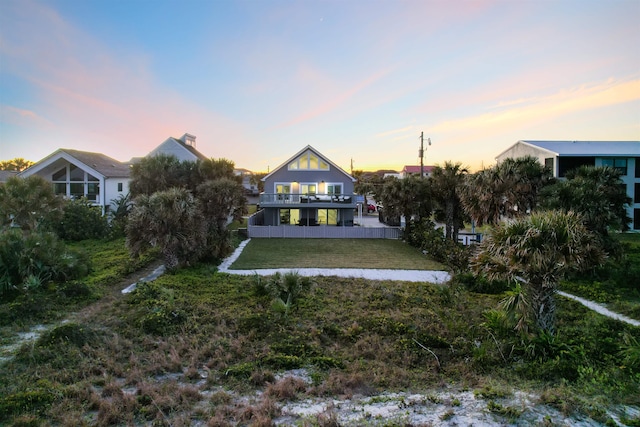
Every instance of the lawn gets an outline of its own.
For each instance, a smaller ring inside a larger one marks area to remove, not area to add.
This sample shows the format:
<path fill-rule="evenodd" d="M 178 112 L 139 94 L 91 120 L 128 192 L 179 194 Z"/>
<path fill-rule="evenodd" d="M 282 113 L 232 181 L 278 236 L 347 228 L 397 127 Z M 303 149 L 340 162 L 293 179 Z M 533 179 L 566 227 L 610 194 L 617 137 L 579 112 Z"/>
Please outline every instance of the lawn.
<path fill-rule="evenodd" d="M 247 245 L 238 259 L 230 268 L 235 269 L 290 268 L 357 268 L 380 269 L 437 270 L 447 270 L 447 267 L 427 257 L 418 250 L 401 241 L 381 239 L 252 239 Z"/>

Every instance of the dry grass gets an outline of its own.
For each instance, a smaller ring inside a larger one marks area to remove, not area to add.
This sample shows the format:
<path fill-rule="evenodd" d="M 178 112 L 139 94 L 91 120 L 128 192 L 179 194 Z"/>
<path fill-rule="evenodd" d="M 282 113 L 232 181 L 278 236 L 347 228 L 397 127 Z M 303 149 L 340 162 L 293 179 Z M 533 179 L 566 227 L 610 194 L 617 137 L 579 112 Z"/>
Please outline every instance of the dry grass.
<path fill-rule="evenodd" d="M 428 258 L 418 250 L 401 241 L 380 239 L 252 239 L 245 248 L 239 258 L 230 268 L 235 269 L 290 268 L 358 268 L 381 269 L 438 270 L 448 270 L 445 266 Z"/>

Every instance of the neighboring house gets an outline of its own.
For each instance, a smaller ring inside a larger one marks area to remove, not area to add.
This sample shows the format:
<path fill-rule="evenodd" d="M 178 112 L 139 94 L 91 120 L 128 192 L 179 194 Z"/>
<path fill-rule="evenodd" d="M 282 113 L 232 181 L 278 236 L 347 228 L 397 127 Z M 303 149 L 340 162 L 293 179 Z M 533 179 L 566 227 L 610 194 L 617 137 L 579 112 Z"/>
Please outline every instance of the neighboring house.
<path fill-rule="evenodd" d="M 405 165 L 400 173 L 400 178 L 404 178 L 411 175 L 421 176 L 421 172 L 424 177 L 429 177 L 434 169 L 434 166 L 425 166 L 427 165 L 421 167 L 420 165 L 415 166 L 411 165 Z"/>
<path fill-rule="evenodd" d="M 500 162 L 507 158 L 516 158 L 529 155 L 535 157 L 553 172 L 554 177 L 563 178 L 568 171 L 582 165 L 601 166 L 609 166 L 614 167 L 622 172 L 622 181 L 626 188 L 627 195 L 631 198 L 632 202 L 628 209 L 628 214 L 632 219 L 631 229 L 640 230 L 640 141 L 527 141 L 521 140 L 497 156 L 496 160 Z"/>
<path fill-rule="evenodd" d="M 260 194 L 260 206 L 263 210 L 261 225 L 268 226 L 291 225 L 313 226 L 318 225 L 341 226 L 353 226 L 355 209 L 357 205 L 354 193 L 354 178 L 311 146 L 307 146 L 263 178 L 264 192 Z"/>
<path fill-rule="evenodd" d="M 257 196 L 259 192 L 258 187 L 256 183 L 252 183 L 253 172 L 247 169 L 241 168 L 235 168 L 234 171 L 234 175 L 240 177 L 242 185 L 245 191 L 248 195 Z"/>
<path fill-rule="evenodd" d="M 151 157 L 160 154 L 174 155 L 176 157 L 181 161 L 190 160 L 188 161 L 207 160 L 207 157 L 196 149 L 196 137 L 190 134 L 186 133 L 180 138 L 170 137 L 149 153 L 146 157 Z M 136 161 L 133 158 L 132 161 Z"/>
<path fill-rule="evenodd" d="M 0 170 L 0 183 L 4 183 L 5 182 L 10 178 L 15 176 L 19 173 L 16 171 L 10 171 Z"/>
<path fill-rule="evenodd" d="M 118 161 L 103 154 L 69 149 L 59 149 L 22 172 L 18 176 L 27 177 L 33 175 L 37 175 L 52 182 L 55 193 L 68 198 L 76 198 L 85 197 L 90 201 L 102 208 L 103 213 L 107 211 L 112 201 L 122 195 L 126 195 L 129 190 L 129 179 L 130 169 L 129 165 Z"/>

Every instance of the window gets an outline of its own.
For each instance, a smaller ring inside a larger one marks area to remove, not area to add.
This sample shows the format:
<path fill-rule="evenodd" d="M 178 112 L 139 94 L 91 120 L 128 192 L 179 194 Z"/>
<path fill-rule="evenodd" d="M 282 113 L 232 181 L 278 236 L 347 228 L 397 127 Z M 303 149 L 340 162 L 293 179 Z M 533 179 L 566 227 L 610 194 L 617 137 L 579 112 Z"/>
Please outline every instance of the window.
<path fill-rule="evenodd" d="M 70 173 L 70 181 L 84 181 L 85 175 L 84 171 L 76 166 L 72 164 L 71 164 L 69 169 Z"/>
<path fill-rule="evenodd" d="M 307 151 L 288 164 L 288 170 L 329 170 L 329 164 L 310 151 Z"/>
<path fill-rule="evenodd" d="M 634 188 L 634 203 L 640 203 L 640 183 L 635 183 Z"/>
<path fill-rule="evenodd" d="M 337 225 L 338 209 L 318 209 L 317 216 L 318 214 L 318 223 L 326 225 Z"/>
<path fill-rule="evenodd" d="M 60 170 L 52 175 L 52 181 L 66 181 L 67 179 L 67 169 L 66 167 L 61 169 Z"/>
<path fill-rule="evenodd" d="M 343 184 L 340 183 L 336 184 L 327 184 L 326 188 L 327 194 L 332 195 L 341 195 L 342 193 L 342 185 Z"/>
<path fill-rule="evenodd" d="M 301 184 L 300 187 L 300 194 L 316 194 L 317 192 L 317 186 L 314 182 L 313 184 Z"/>
<path fill-rule="evenodd" d="M 279 209 L 280 217 L 280 225 L 289 224 L 297 225 L 300 219 L 300 209 Z"/>
<path fill-rule="evenodd" d="M 635 160 L 635 176 L 636 178 L 640 178 L 640 157 L 636 157 Z"/>
<path fill-rule="evenodd" d="M 73 198 L 79 198 L 84 196 L 84 184 L 82 183 L 71 183 L 70 186 L 70 196 Z"/>
<path fill-rule="evenodd" d="M 87 184 L 87 191 L 86 198 L 91 201 L 95 201 L 94 202 L 98 200 L 99 190 L 99 183 L 97 183 L 91 182 Z"/>
<path fill-rule="evenodd" d="M 620 171 L 622 175 L 627 175 L 627 159 L 625 158 L 603 158 L 601 162 L 602 166 L 607 166 L 612 167 Z"/>
<path fill-rule="evenodd" d="M 53 184 L 54 188 L 54 192 L 57 196 L 58 195 L 66 196 L 66 190 L 67 188 L 66 183 L 55 183 Z"/>
<path fill-rule="evenodd" d="M 633 229 L 636 230 L 640 230 L 640 209 L 634 209 L 634 218 Z"/>
<path fill-rule="evenodd" d="M 117 187 L 117 191 L 120 192 L 124 191 L 123 190 L 123 183 L 118 183 Z"/>

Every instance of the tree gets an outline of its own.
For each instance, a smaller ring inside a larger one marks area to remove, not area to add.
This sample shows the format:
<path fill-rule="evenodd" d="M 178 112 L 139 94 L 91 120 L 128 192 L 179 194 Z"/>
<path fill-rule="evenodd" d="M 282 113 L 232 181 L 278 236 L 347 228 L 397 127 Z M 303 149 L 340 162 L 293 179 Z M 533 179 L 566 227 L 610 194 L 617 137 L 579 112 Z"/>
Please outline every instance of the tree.
<path fill-rule="evenodd" d="M 144 158 L 139 162 L 133 165 L 131 169 L 131 174 L 130 191 L 133 199 L 139 195 L 150 195 L 158 191 L 162 191 L 174 187 L 186 187 L 185 171 L 192 170 L 196 170 L 188 165 L 184 166 L 176 156 L 163 154 Z M 194 164 L 194 162 L 181 162 L 188 163 Z"/>
<path fill-rule="evenodd" d="M 8 179 L 4 184 L 0 185 L 0 225 L 8 225 L 12 222 L 25 230 L 36 231 L 40 224 L 55 217 L 61 213 L 60 208 L 63 200 L 54 194 L 51 183 L 39 176 L 33 175 L 26 178 L 16 176 Z"/>
<path fill-rule="evenodd" d="M 149 196 L 143 195 L 138 197 L 129 217 L 127 228 L 127 245 L 132 255 L 137 256 L 154 247 L 159 248 L 163 256 L 166 268 L 170 270 L 199 261 L 206 248 L 207 224 L 203 217 L 199 203 L 188 190 L 179 188 L 173 188 L 156 192 Z"/>
<path fill-rule="evenodd" d="M 513 306 L 519 311 L 520 320 L 517 328 L 525 332 L 530 325 L 541 331 L 551 335 L 555 332 L 555 302 L 554 298 L 559 280 L 572 271 L 584 270 L 604 262 L 605 255 L 596 238 L 584 225 L 582 216 L 574 212 L 544 211 L 533 213 L 529 216 L 508 222 L 494 229 L 480 245 L 479 251 L 472 261 L 472 266 L 476 273 L 481 274 L 490 279 L 503 279 L 519 282 L 523 289 L 520 303 Z"/>
<path fill-rule="evenodd" d="M 34 164 L 34 163 L 30 161 L 23 158 L 15 158 L 13 159 L 4 161 L 0 161 L 0 170 L 21 172 Z"/>
<path fill-rule="evenodd" d="M 216 258 L 220 258 L 227 255 L 230 248 L 229 235 L 227 231 L 227 225 L 230 220 L 241 220 L 243 215 L 247 213 L 246 200 L 243 186 L 235 180 L 226 177 L 207 181 L 198 186 L 197 191 L 197 195 L 204 218 L 206 218 L 207 225 L 208 255 Z"/>
<path fill-rule="evenodd" d="M 573 211 L 581 213 L 586 227 L 597 234 L 601 239 L 607 250 L 613 250 L 615 245 L 609 234 L 609 230 L 626 230 L 631 219 L 628 217 L 626 207 L 631 201 L 620 178 L 621 174 L 617 169 L 607 167 L 582 166 L 566 173 L 566 179 L 546 188 L 541 195 L 541 204 L 548 209 L 558 209 L 566 212 Z"/>
<path fill-rule="evenodd" d="M 433 198 L 437 205 L 435 212 L 437 219 L 445 222 L 445 237 L 457 242 L 459 228 L 463 226 L 464 213 L 459 194 L 460 189 L 463 185 L 467 169 L 462 167 L 460 163 L 445 162 L 444 167 L 437 166 L 433 169 L 431 177 Z"/>
<path fill-rule="evenodd" d="M 392 177 L 385 180 L 380 196 L 380 200 L 384 206 L 384 214 L 396 218 L 404 215 L 405 221 L 405 235 L 411 235 L 412 226 L 414 222 L 420 222 L 422 218 L 426 218 L 430 216 L 432 212 L 431 195 L 431 187 L 429 181 L 415 176 L 410 176 L 403 179 Z"/>
<path fill-rule="evenodd" d="M 513 159 L 507 159 L 491 168 L 467 176 L 464 185 L 460 187 L 460 195 L 465 211 L 479 226 L 486 223 L 495 225 L 503 218 L 513 218 L 529 213 L 537 207 L 540 190 L 552 182 L 551 171 L 540 164 L 537 158 L 530 156 Z"/>

